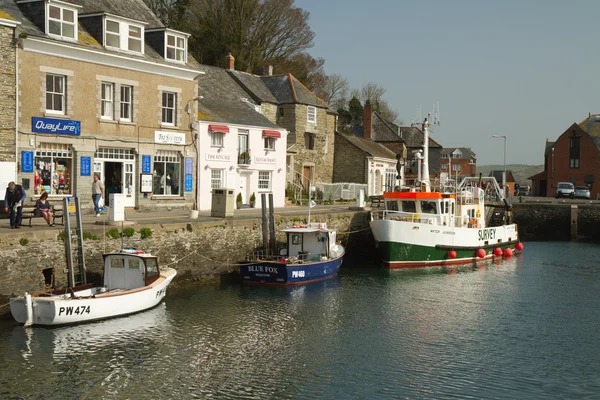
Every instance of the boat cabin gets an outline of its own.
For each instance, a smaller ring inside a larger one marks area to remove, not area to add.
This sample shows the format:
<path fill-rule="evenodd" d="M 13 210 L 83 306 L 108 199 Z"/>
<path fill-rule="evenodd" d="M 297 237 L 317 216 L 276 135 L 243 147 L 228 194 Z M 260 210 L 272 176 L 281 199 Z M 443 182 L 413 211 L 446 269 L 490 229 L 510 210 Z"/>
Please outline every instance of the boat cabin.
<path fill-rule="evenodd" d="M 325 258 L 334 258 L 338 256 L 332 248 L 336 245 L 336 232 L 326 229 L 324 224 L 317 223 L 306 226 L 295 226 L 282 230 L 286 233 L 287 241 L 286 248 L 282 250 L 280 255 L 285 256 L 289 259 L 297 258 L 299 261 L 308 262 L 314 262 L 321 261 Z"/>
<path fill-rule="evenodd" d="M 126 290 L 135 289 L 150 285 L 159 278 L 160 274 L 157 257 L 144 253 L 139 250 L 128 249 L 115 253 L 108 253 L 104 254 L 104 285 L 108 291 L 116 289 Z"/>
<path fill-rule="evenodd" d="M 475 187 L 465 189 L 458 198 L 455 194 L 436 192 L 388 192 L 384 194 L 385 210 L 384 218 L 394 220 L 444 226 L 467 227 L 484 227 L 486 221 L 482 217 L 484 206 L 484 193 L 483 189 Z"/>

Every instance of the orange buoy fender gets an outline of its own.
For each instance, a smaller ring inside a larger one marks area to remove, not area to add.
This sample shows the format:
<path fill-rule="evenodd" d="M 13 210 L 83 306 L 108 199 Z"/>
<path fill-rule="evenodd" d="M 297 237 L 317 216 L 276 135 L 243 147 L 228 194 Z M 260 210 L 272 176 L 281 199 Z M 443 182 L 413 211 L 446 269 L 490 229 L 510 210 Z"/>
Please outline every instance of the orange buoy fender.
<path fill-rule="evenodd" d="M 524 246 L 520 241 L 519 243 L 518 243 L 515 245 L 515 249 L 519 251 L 523 250 Z"/>
<path fill-rule="evenodd" d="M 513 256 L 513 252 L 511 248 L 507 248 L 505 249 L 504 250 L 504 257 L 508 258 Z"/>
<path fill-rule="evenodd" d="M 476 256 L 480 258 L 484 258 L 486 255 L 486 251 L 483 249 L 478 249 L 476 253 Z"/>
<path fill-rule="evenodd" d="M 498 257 L 502 256 L 503 252 L 501 248 L 495 248 L 493 251 L 494 256 Z"/>
<path fill-rule="evenodd" d="M 452 259 L 456 258 L 457 254 L 456 251 L 452 250 L 450 252 L 449 250 L 448 257 Z"/>

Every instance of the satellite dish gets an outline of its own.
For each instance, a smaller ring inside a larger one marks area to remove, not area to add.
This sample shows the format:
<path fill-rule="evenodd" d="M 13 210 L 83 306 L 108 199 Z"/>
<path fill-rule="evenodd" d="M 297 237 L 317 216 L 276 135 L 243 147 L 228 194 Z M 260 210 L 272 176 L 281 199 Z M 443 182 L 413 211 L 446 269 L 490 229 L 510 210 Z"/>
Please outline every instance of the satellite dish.
<path fill-rule="evenodd" d="M 309 208 L 313 208 L 318 204 L 313 200 L 311 200 L 309 203 Z"/>

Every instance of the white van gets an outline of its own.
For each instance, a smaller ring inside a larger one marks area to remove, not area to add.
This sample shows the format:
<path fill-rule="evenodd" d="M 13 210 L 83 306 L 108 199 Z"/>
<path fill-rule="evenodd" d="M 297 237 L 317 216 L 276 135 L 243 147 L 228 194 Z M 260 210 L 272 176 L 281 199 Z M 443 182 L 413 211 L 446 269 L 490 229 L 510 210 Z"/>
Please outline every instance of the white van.
<path fill-rule="evenodd" d="M 573 183 L 569 182 L 559 182 L 557 186 L 556 198 L 565 197 L 574 198 L 575 188 Z"/>

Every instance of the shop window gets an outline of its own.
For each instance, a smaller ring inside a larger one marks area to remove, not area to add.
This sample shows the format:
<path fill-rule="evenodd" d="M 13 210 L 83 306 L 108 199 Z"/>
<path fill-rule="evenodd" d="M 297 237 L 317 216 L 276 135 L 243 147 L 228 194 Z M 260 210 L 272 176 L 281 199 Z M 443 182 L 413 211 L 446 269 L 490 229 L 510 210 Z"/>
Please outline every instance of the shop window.
<path fill-rule="evenodd" d="M 110 83 L 103 82 L 101 89 L 101 118 L 110 120 L 114 119 L 114 84 Z"/>
<path fill-rule="evenodd" d="M 210 133 L 211 137 L 211 147 L 223 147 L 223 142 L 225 134 L 220 132 L 212 132 Z"/>
<path fill-rule="evenodd" d="M 225 174 L 225 170 L 221 169 L 212 169 L 211 172 L 211 189 L 221 188 L 225 187 L 225 183 L 224 178 Z"/>
<path fill-rule="evenodd" d="M 175 125 L 176 118 L 176 114 L 177 94 L 172 92 L 162 92 L 162 124 Z"/>
<path fill-rule="evenodd" d="M 132 112 L 133 90 L 133 86 L 122 85 L 120 89 L 121 96 L 120 101 L 120 121 L 132 121 Z"/>
<path fill-rule="evenodd" d="M 46 111 L 52 113 L 65 114 L 66 81 L 66 77 L 61 75 L 47 74 L 46 77 Z"/>
<path fill-rule="evenodd" d="M 40 194 L 44 191 L 50 195 L 67 195 L 72 194 L 72 189 L 71 180 L 73 172 L 72 165 L 72 154 L 70 145 L 66 144 L 50 143 L 40 143 L 35 153 L 34 190 L 35 194 Z"/>
<path fill-rule="evenodd" d="M 177 196 L 182 195 L 183 191 L 181 185 L 181 156 L 178 152 L 172 151 L 158 151 L 154 157 L 153 186 L 153 195 Z"/>
<path fill-rule="evenodd" d="M 258 189 L 261 191 L 267 191 L 271 189 L 271 171 L 259 171 L 258 180 Z"/>

